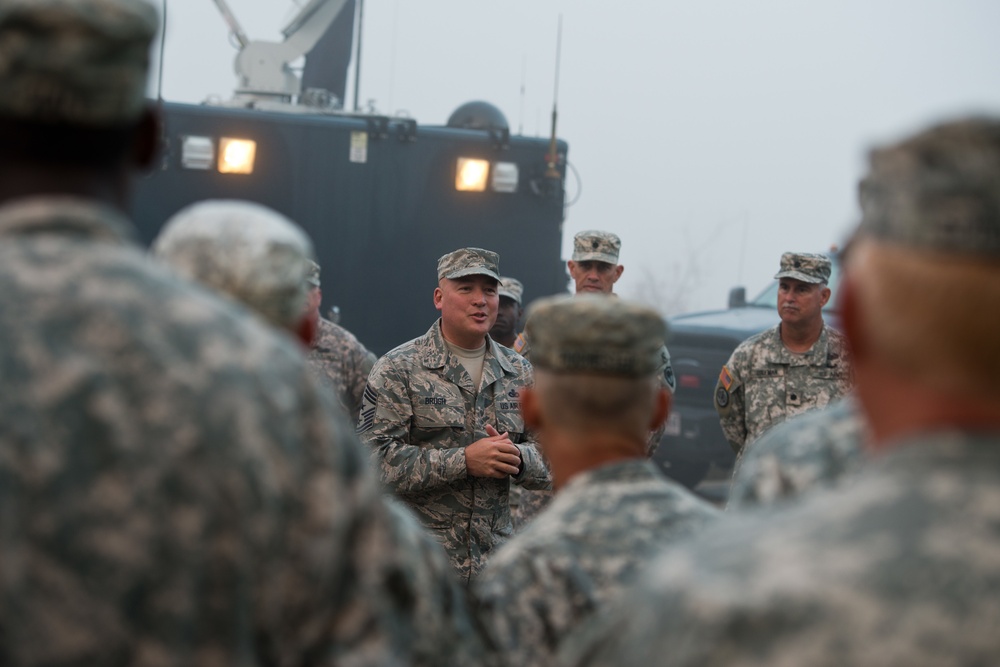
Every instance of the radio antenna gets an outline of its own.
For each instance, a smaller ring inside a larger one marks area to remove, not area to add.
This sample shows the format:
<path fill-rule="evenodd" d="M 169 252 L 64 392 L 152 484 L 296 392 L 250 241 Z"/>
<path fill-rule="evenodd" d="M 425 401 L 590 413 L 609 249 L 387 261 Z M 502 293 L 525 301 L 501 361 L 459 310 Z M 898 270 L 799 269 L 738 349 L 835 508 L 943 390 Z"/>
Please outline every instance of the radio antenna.
<path fill-rule="evenodd" d="M 551 133 L 549 151 L 547 157 L 547 168 L 545 174 L 545 178 L 557 179 L 561 178 L 560 174 L 557 168 L 558 159 L 557 152 L 557 108 L 559 84 L 561 49 L 562 19 L 561 13 L 558 20 L 556 59 L 554 94 L 551 122 Z"/>

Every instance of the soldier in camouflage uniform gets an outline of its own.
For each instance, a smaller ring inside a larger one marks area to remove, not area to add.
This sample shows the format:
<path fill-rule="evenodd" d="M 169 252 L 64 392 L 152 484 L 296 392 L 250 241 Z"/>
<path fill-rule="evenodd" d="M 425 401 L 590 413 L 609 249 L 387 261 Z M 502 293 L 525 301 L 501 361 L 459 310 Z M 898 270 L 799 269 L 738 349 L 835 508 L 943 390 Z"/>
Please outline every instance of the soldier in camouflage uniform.
<path fill-rule="evenodd" d="M 237 307 L 153 264 L 132 240 L 131 225 L 122 217 L 130 172 L 152 162 L 159 137 L 155 112 L 144 101 L 149 45 L 157 31 L 156 11 L 141 0 L 0 0 L 0 367 L 4 385 L 0 404 L 0 665 L 218 665 L 257 664 L 377 665 L 470 663 L 477 646 L 451 586 L 399 586 L 412 579 L 413 533 L 403 540 L 351 432 L 335 417 L 331 398 L 317 389 L 295 344 Z M 426 634 L 438 639 L 434 657 L 426 654 Z"/>
<path fill-rule="evenodd" d="M 522 297 L 523 293 L 523 284 L 516 279 L 509 277 L 501 277 L 499 288 L 499 303 L 497 320 L 490 332 L 490 337 L 500 344 L 513 349 L 519 337 L 517 327 L 523 315 Z"/>
<path fill-rule="evenodd" d="M 566 647 L 563 665 L 661 665 L 989 665 L 997 661 L 1000 587 L 1000 383 L 1000 350 L 996 337 L 1000 324 L 1000 118 L 975 118 L 942 124 L 870 154 L 870 170 L 860 187 L 862 221 L 844 257 L 841 296 L 845 332 L 852 346 L 858 399 L 872 434 L 867 446 L 877 453 L 847 489 L 816 492 L 783 511 L 731 515 L 688 545 L 658 560 L 631 592 L 630 602 Z"/>
<path fill-rule="evenodd" d="M 343 327 L 322 317 L 320 312 L 322 297 L 319 265 L 311 261 L 307 279 L 307 308 L 310 316 L 318 323 L 317 332 L 311 342 L 307 357 L 314 370 L 332 384 L 337 395 L 351 419 L 356 421 L 360 412 L 363 394 L 369 374 L 377 358 L 353 334 Z"/>
<path fill-rule="evenodd" d="M 536 303 L 526 327 L 532 342 L 537 384 L 522 397 L 522 410 L 529 428 L 537 428 L 557 490 L 554 500 L 488 562 L 473 588 L 480 616 L 506 664 L 530 667 L 549 666 L 562 638 L 595 611 L 611 604 L 638 568 L 659 549 L 686 536 L 720 513 L 667 478 L 645 457 L 647 431 L 666 419 L 671 394 L 660 385 L 661 350 L 666 331 L 663 319 L 651 309 L 614 299 L 585 295 L 578 298 L 555 297 Z"/>
<path fill-rule="evenodd" d="M 574 251 L 567 263 L 567 268 L 575 286 L 575 295 L 591 294 L 614 295 L 613 287 L 624 271 L 624 266 L 618 263 L 622 240 L 614 233 L 599 230 L 585 230 L 574 235 Z M 522 489 L 512 494 L 512 511 L 515 529 L 519 529 L 548 504 L 552 497 L 552 491 L 529 491 Z M 672 394 L 675 390 L 676 384 L 669 353 L 664 345 L 661 354 L 663 384 Z M 651 457 L 660 444 L 665 428 L 665 423 L 650 432 L 647 445 L 647 454 Z M 526 358 L 530 358 L 530 346 L 526 333 L 521 333 L 513 348 Z"/>
<path fill-rule="evenodd" d="M 773 328 L 751 337 L 738 346 L 722 370 L 714 394 L 723 432 L 735 452 L 739 454 L 771 427 L 789 417 L 823 406 L 847 393 L 851 386 L 851 373 L 843 335 L 823 323 L 822 308 L 830 298 L 830 290 L 826 286 L 831 270 L 830 259 L 822 255 L 789 252 L 782 255 L 779 271 L 774 278 L 779 280 L 778 310 L 782 322 Z"/>
<path fill-rule="evenodd" d="M 312 325 L 303 314 L 306 297 L 305 278 L 314 253 L 311 241 L 297 225 L 276 211 L 252 202 L 233 200 L 208 200 L 185 207 L 167 221 L 151 245 L 151 253 L 183 277 L 212 289 L 246 306 L 273 326 L 299 336 L 304 342 L 310 338 Z"/>
<path fill-rule="evenodd" d="M 535 488 L 549 487 L 548 471 L 524 427 L 520 411 L 520 395 L 532 381 L 531 367 L 519 355 L 488 338 L 498 306 L 498 254 L 477 248 L 464 248 L 445 255 L 438 262 L 438 282 L 433 301 L 442 314 L 426 334 L 392 350 L 377 362 L 368 380 L 357 431 L 372 449 L 384 484 L 415 511 L 420 520 L 445 547 L 462 579 L 468 582 L 489 555 L 512 532 L 507 493 L 512 482 Z"/>
<path fill-rule="evenodd" d="M 792 498 L 812 488 L 849 483 L 864 463 L 863 444 L 866 426 L 853 397 L 849 396 L 824 407 L 792 418 L 767 431 L 741 459 L 735 469 L 728 499 L 727 510 L 767 505 Z"/>

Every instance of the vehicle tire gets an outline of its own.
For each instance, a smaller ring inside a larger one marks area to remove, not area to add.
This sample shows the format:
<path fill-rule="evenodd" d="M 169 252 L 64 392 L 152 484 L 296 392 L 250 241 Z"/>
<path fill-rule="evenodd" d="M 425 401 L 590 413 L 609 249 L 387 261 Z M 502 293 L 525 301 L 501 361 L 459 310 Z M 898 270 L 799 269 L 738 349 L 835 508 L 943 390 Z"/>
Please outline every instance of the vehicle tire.
<path fill-rule="evenodd" d="M 695 488 L 699 483 L 705 479 L 710 467 L 710 461 L 670 460 L 664 471 L 667 476 L 690 489 Z"/>

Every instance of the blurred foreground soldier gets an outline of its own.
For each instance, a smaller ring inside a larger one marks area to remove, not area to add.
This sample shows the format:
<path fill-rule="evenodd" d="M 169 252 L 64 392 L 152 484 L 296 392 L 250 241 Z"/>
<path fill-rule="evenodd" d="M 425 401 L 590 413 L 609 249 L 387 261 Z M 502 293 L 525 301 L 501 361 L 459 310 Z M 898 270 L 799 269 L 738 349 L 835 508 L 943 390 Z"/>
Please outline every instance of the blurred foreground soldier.
<path fill-rule="evenodd" d="M 824 406 L 847 393 L 852 383 L 844 336 L 824 323 L 821 310 L 831 296 L 827 284 L 831 271 L 830 259 L 823 255 L 785 252 L 781 257 L 780 268 L 774 279 L 779 280 L 778 310 L 781 321 L 777 326 L 751 337 L 738 346 L 722 370 L 714 394 L 723 432 L 736 453 L 741 455 L 746 447 L 774 425 L 791 416 Z"/>
<path fill-rule="evenodd" d="M 870 155 L 870 172 L 860 185 L 862 221 L 845 256 L 841 298 L 845 332 L 852 347 L 858 399 L 870 427 L 874 455 L 847 492 L 814 493 L 790 511 L 723 521 L 684 550 L 660 559 L 631 594 L 630 602 L 567 656 L 569 665 L 985 665 L 997 662 L 1000 586 L 1000 384 L 1000 348 L 995 341 L 1000 325 L 1000 119 L 972 119 L 938 126 Z"/>
<path fill-rule="evenodd" d="M 321 317 L 320 310 L 322 299 L 319 264 L 310 260 L 306 278 L 307 288 L 307 315 L 318 323 L 317 332 L 311 342 L 307 357 L 311 365 L 333 384 L 338 397 L 352 420 L 357 421 L 368 376 L 376 360 L 375 356 L 350 332 L 340 325 Z"/>
<path fill-rule="evenodd" d="M 506 664 L 531 667 L 550 665 L 561 640 L 590 614 L 610 604 L 642 565 L 660 549 L 689 535 L 720 513 L 665 477 L 646 456 L 647 435 L 666 419 L 671 396 L 661 383 L 661 350 L 667 327 L 654 310 L 613 299 L 585 296 L 578 298 L 555 297 L 538 303 L 532 310 L 526 328 L 532 341 L 536 384 L 522 395 L 522 410 L 527 426 L 538 433 L 558 492 L 550 505 L 491 559 L 473 586 L 482 620 Z"/>
<path fill-rule="evenodd" d="M 140 0 L 0 0 L 0 375 L 0 610 L 0 664 L 13 666 L 309 664 L 368 665 L 407 664 L 418 639 L 400 611 L 415 608 L 405 590 L 379 586 L 406 577 L 385 541 L 385 507 L 359 447 L 323 392 L 317 392 L 297 347 L 238 308 L 152 263 L 133 241 L 131 227 L 124 217 L 132 172 L 151 163 L 158 138 L 157 118 L 144 101 L 149 44 L 158 30 L 155 9 Z"/>
<path fill-rule="evenodd" d="M 613 287 L 624 271 L 624 267 L 618 263 L 622 240 L 614 233 L 598 230 L 588 230 L 577 233 L 574 237 L 574 249 L 571 259 L 566 263 L 569 273 L 574 282 L 576 295 L 605 295 L 614 296 Z M 513 495 L 513 508 L 514 525 L 517 530 L 527 524 L 552 498 L 552 491 L 534 491 L 520 490 Z M 661 351 L 661 374 L 663 386 L 673 393 L 676 387 L 675 379 L 668 351 L 665 344 Z M 664 422 L 651 431 L 647 440 L 647 456 L 651 457 L 658 447 L 666 426 Z M 518 339 L 514 349 L 527 358 L 531 357 L 527 333 L 523 333 Z"/>
<path fill-rule="evenodd" d="M 197 203 L 183 209 L 166 222 L 151 247 L 152 254 L 187 279 L 206 286 L 246 306 L 274 326 L 297 335 L 301 341 L 308 342 L 313 336 L 315 321 L 305 316 L 307 271 L 314 253 L 311 241 L 297 225 L 276 211 L 249 201 L 211 200 Z"/>
<path fill-rule="evenodd" d="M 498 254 L 477 248 L 463 248 L 438 259 L 438 286 L 434 291 L 434 305 L 442 314 L 426 334 L 392 350 L 377 362 L 368 380 L 358 427 L 363 441 L 371 446 L 384 484 L 410 507 L 447 550 L 462 579 L 467 583 L 494 549 L 512 533 L 508 494 L 511 482 L 537 488 L 549 487 L 548 471 L 525 430 L 520 411 L 521 394 L 532 381 L 531 367 L 521 356 L 491 340 L 487 334 L 494 324 L 498 302 Z"/>
<path fill-rule="evenodd" d="M 521 282 L 513 278 L 507 277 L 501 277 L 498 291 L 499 297 L 499 303 L 496 321 L 489 333 L 490 337 L 497 342 L 509 348 L 514 349 L 515 344 L 519 337 L 517 328 L 523 314 L 522 300 L 523 286 Z"/>
<path fill-rule="evenodd" d="M 283 215 L 264 206 L 244 201 L 219 200 L 201 202 L 185 208 L 169 220 L 153 244 L 153 253 L 185 278 L 198 282 L 247 306 L 274 326 L 298 334 L 303 342 L 314 339 L 317 308 L 305 308 L 308 282 L 319 275 L 311 243 L 303 231 Z M 407 650 L 413 663 L 427 666 L 451 663 L 459 666 L 481 655 L 481 647 L 468 614 L 463 588 L 459 586 L 446 554 L 406 510 L 385 497 L 386 508 L 374 507 L 366 528 L 369 544 L 378 549 L 377 559 L 369 555 L 371 571 L 365 575 L 372 596 L 386 595 L 387 610 L 400 640 L 407 636 Z"/>
<path fill-rule="evenodd" d="M 825 407 L 792 418 L 769 430 L 749 448 L 736 467 L 730 489 L 727 506 L 729 510 L 764 506 L 794 498 L 811 489 L 849 483 L 864 463 L 863 445 L 866 426 L 855 399 L 850 395 Z"/>

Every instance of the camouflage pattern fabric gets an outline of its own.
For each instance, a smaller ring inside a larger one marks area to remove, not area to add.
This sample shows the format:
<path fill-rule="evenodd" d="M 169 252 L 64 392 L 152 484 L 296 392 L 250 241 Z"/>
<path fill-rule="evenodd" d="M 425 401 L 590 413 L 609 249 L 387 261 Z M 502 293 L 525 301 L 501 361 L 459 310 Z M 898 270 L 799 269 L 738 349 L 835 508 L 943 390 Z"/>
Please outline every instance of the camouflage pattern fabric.
<path fill-rule="evenodd" d="M 715 404 L 724 434 L 735 452 L 741 455 L 745 448 L 773 426 L 789 417 L 823 406 L 847 394 L 853 384 L 845 340 L 841 333 L 825 325 L 818 340 L 809 351 L 803 354 L 793 354 L 781 343 L 780 324 L 748 339 L 738 346 L 721 372 L 715 391 Z"/>
<path fill-rule="evenodd" d="M 667 479 L 648 461 L 633 460 L 608 465 L 576 475 L 560 490 L 548 508 L 538 516 L 526 530 L 512 539 L 488 562 L 472 588 L 477 609 L 505 664 L 527 667 L 550 665 L 561 640 L 594 611 L 608 607 L 640 568 L 662 548 L 680 541 L 720 515 L 719 511 Z"/>
<path fill-rule="evenodd" d="M 927 432 L 899 443 L 882 458 L 869 463 L 848 491 L 830 490 L 804 496 L 801 503 L 776 511 L 731 515 L 683 547 L 659 558 L 628 593 L 628 603 L 566 642 L 561 665 L 626 667 L 720 665 L 758 666 L 785 665 L 905 665 L 909 667 L 996 664 L 1000 622 L 1000 523 L 998 517 L 1000 478 L 1000 433 Z"/>
<path fill-rule="evenodd" d="M 327 320 L 320 319 L 319 331 L 307 353 L 307 358 L 316 375 L 329 382 L 351 420 L 357 420 L 361 407 L 362 399 L 368 376 L 376 361 L 375 355 L 366 349 L 354 335 L 342 327 Z"/>
<path fill-rule="evenodd" d="M 66 123 L 77 126 L 112 126 L 137 118 L 146 103 L 146 88 L 150 43 L 158 31 L 159 21 L 156 9 L 145 0 L 3 0 L 0 4 L 0 101 L 0 115 L 51 123 Z"/>
<path fill-rule="evenodd" d="M 438 664 L 457 643 L 477 647 L 445 578 L 427 583 L 434 562 L 414 559 L 413 530 L 392 518 L 355 437 L 326 392 L 318 390 L 296 345 L 235 305 L 176 277 L 129 242 L 130 225 L 111 210 L 77 198 L 20 199 L 0 208 L 0 416 L 0 665 L 189 665 L 284 664 L 353 665 Z M 435 656 L 414 654 L 423 636 L 438 638 Z M 457 647 L 454 664 L 468 664 Z M 430 615 L 433 609 L 450 610 L 450 615 Z"/>
<path fill-rule="evenodd" d="M 613 233 L 599 230 L 588 230 L 577 233 L 574 237 L 574 249 L 571 258 L 575 262 L 590 261 L 600 261 L 617 266 L 621 245 L 620 238 Z"/>
<path fill-rule="evenodd" d="M 375 364 L 366 387 L 358 427 L 362 440 L 371 447 L 383 484 L 413 509 L 425 527 L 442 543 L 465 583 L 478 571 L 490 553 L 512 533 L 508 496 L 511 481 L 529 488 L 549 488 L 549 472 L 524 427 L 520 412 L 520 392 L 532 382 L 531 367 L 518 354 L 488 339 L 481 388 L 477 391 L 458 357 L 448 352 L 438 321 L 422 336 L 390 351 Z M 485 436 L 487 423 L 507 434 L 520 450 L 523 470 L 516 479 L 476 478 L 467 474 L 464 448 Z"/>
<path fill-rule="evenodd" d="M 863 443 L 866 437 L 865 421 L 853 397 L 849 396 L 825 407 L 793 418 L 768 431 L 749 448 L 735 469 L 729 495 L 727 509 L 737 509 L 770 504 L 792 498 L 812 488 L 849 483 L 864 463 Z"/>

